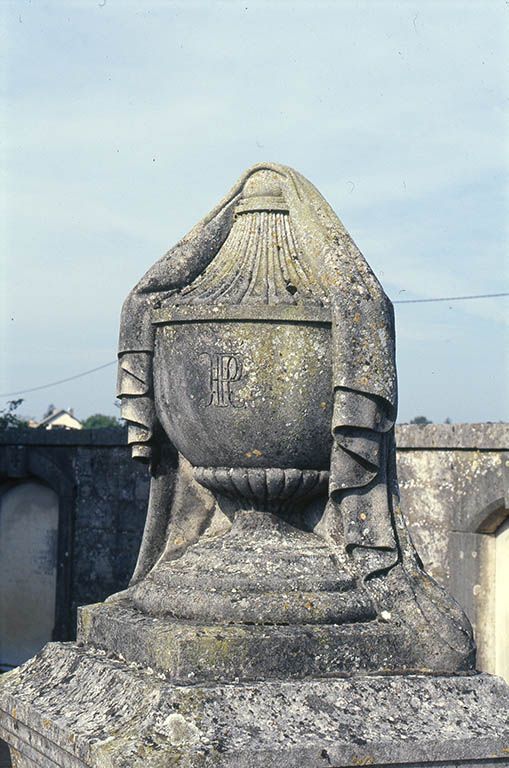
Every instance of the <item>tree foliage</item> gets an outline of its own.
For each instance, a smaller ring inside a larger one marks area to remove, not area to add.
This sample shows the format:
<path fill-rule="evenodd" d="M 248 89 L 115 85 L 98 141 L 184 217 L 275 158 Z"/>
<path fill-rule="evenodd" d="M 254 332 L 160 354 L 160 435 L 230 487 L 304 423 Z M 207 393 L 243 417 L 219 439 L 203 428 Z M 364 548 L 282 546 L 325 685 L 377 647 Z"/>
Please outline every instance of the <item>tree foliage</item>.
<path fill-rule="evenodd" d="M 0 411 L 0 429 L 19 428 L 28 427 L 28 422 L 17 415 L 16 412 L 19 407 L 23 402 L 23 398 L 20 399 L 8 401 L 6 406 Z"/>
<path fill-rule="evenodd" d="M 410 424 L 421 425 L 426 425 L 434 423 L 426 417 L 424 416 L 415 416 L 410 422 Z"/>
<path fill-rule="evenodd" d="M 123 421 L 115 417 L 102 414 L 93 414 L 85 419 L 82 423 L 84 429 L 119 428 L 123 427 Z"/>

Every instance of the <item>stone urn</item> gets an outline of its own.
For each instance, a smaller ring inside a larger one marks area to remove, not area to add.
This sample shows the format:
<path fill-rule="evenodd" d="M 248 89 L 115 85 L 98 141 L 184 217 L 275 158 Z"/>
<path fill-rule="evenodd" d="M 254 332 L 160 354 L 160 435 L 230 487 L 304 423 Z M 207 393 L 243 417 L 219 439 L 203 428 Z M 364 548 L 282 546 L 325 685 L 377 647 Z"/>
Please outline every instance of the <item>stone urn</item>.
<path fill-rule="evenodd" d="M 289 482 L 295 493 L 323 487 L 329 466 L 332 439 L 330 431 L 331 401 L 330 319 L 325 308 L 313 312 L 296 306 L 260 305 L 245 308 L 241 306 L 190 307 L 156 311 L 157 327 L 154 366 L 155 401 L 158 418 L 171 441 L 196 469 L 196 478 L 206 484 L 213 473 L 241 496 L 259 495 L 260 504 L 290 492 Z"/>
<path fill-rule="evenodd" d="M 331 317 L 323 292 L 301 264 L 289 220 L 287 207 L 276 181 L 263 172 L 251 178 L 236 209 L 235 222 L 223 247 L 203 274 L 154 313 L 156 332 L 154 364 L 154 387 L 157 416 L 172 443 L 196 469 L 196 479 L 213 490 L 244 500 L 248 506 L 274 511 L 294 500 L 325 491 L 331 451 Z"/>
<path fill-rule="evenodd" d="M 285 201 L 271 174 L 254 174 L 237 206 L 232 230 L 213 262 L 194 282 L 162 303 L 151 315 L 156 330 L 153 369 L 156 416 L 172 444 L 192 466 L 195 480 L 214 494 L 232 529 L 223 537 L 206 539 L 192 546 L 181 559 L 159 563 L 147 580 L 134 589 L 135 600 L 142 610 L 195 620 L 269 623 L 339 623 L 372 617 L 376 614 L 366 594 L 356 588 L 356 580 L 347 565 L 312 530 L 326 503 L 330 468 L 332 399 L 331 318 L 327 297 L 301 257 L 292 230 Z"/>

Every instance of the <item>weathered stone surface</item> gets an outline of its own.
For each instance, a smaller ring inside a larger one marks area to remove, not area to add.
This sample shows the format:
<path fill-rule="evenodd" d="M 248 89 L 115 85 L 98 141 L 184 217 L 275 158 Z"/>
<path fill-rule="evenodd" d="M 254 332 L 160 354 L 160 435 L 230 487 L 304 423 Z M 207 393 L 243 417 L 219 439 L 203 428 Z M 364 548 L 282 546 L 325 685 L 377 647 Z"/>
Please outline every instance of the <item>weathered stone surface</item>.
<path fill-rule="evenodd" d="M 191 768 L 335 768 L 359 765 L 386 766 L 442 766 L 508 765 L 509 727 L 507 721 L 508 689 L 498 678 L 473 674 L 443 677 L 415 675 L 395 676 L 352 676 L 345 679 L 258 682 L 228 685 L 174 686 L 161 675 L 74 646 L 51 644 L 35 659 L 8 675 L 4 683 L 2 735 L 39 768 L 117 768 L 145 766 Z"/>
<path fill-rule="evenodd" d="M 401 450 L 398 456 L 398 465 L 402 499 L 411 511 L 411 529 L 418 551 L 423 553 L 426 567 L 433 576 L 446 584 L 455 563 L 448 556 L 449 535 L 453 531 L 478 532 L 474 517 L 480 520 L 487 515 L 486 502 L 500 500 L 504 510 L 504 476 L 508 469 L 505 465 L 507 459 L 501 451 L 493 451 L 417 449 Z"/>
<path fill-rule="evenodd" d="M 407 626 L 389 616 L 376 622 L 360 622 L 341 626 L 332 624 L 302 625 L 204 624 L 149 617 L 134 609 L 129 602 L 111 602 L 82 608 L 79 613 L 78 641 L 87 647 L 91 646 L 104 650 L 128 661 L 159 670 L 176 683 L 219 681 L 306 678 L 314 676 L 333 676 L 364 672 L 385 672 L 391 669 L 410 672 L 422 672 L 451 665 L 450 658 L 435 656 L 436 646 L 427 645 L 424 637 L 414 636 Z"/>
<path fill-rule="evenodd" d="M 435 449 L 443 450 L 447 449 L 480 450 L 509 450 L 509 425 L 505 423 L 460 423 L 456 424 L 432 424 L 424 425 L 400 424 L 397 428 L 398 449 L 416 448 Z"/>
<path fill-rule="evenodd" d="M 309 766 L 506 764 L 506 713 L 509 689 L 501 681 L 473 673 L 475 652 L 470 624 L 459 606 L 425 572 L 410 539 L 400 505 L 395 463 L 396 377 L 392 304 L 342 224 L 315 188 L 294 170 L 273 164 L 260 164 L 247 171 L 226 198 L 144 276 L 124 303 L 119 346 L 119 394 L 134 456 L 150 462 L 151 484 L 148 515 L 139 559 L 130 587 L 103 604 L 82 610 L 79 638 L 83 645 L 51 646 L 1 683 L 0 692 L 4 731 L 22 765 L 109 768 L 181 766 L 260 768 Z M 83 485 L 104 484 L 106 473 L 100 462 L 82 475 Z M 98 520 L 107 519 L 107 506 L 98 500 Z"/>

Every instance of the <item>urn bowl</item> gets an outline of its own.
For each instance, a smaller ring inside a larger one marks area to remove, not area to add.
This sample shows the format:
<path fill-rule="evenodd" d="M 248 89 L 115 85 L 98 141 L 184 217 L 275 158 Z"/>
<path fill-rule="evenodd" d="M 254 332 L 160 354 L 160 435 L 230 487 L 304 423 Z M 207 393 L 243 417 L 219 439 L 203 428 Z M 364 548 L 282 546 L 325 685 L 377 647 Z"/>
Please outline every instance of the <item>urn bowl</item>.
<path fill-rule="evenodd" d="M 331 325 L 325 310 L 313 307 L 307 310 L 293 306 L 281 309 L 273 308 L 214 307 L 200 310 L 190 307 L 155 312 L 156 336 L 154 363 L 154 390 L 157 415 L 169 439 L 192 465 L 204 467 L 230 467 L 287 468 L 327 470 L 330 462 L 332 390 L 331 351 Z"/>

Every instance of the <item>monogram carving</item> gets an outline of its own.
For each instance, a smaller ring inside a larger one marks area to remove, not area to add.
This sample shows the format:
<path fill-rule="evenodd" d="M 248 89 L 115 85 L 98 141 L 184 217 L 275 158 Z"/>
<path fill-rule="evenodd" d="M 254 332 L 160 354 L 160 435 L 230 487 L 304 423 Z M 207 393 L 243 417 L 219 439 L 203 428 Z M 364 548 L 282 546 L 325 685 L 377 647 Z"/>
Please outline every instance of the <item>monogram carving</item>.
<path fill-rule="evenodd" d="M 204 352 L 199 356 L 207 358 L 209 369 L 209 377 L 208 381 L 210 390 L 208 401 L 204 403 L 204 407 L 216 406 L 221 407 L 244 407 L 244 403 L 234 402 L 234 394 L 232 390 L 232 384 L 239 381 L 242 377 L 243 371 L 243 367 L 242 360 L 237 356 L 230 353 L 214 353 Z"/>

